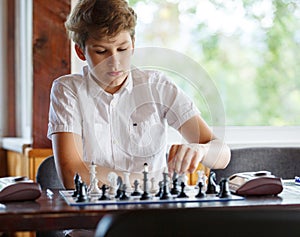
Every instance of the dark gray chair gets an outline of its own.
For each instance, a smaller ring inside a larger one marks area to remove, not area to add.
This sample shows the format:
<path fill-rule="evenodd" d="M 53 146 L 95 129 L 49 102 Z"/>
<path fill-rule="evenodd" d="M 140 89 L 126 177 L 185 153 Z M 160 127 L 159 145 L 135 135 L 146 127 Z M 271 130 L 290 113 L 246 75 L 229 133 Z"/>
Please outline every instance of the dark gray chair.
<path fill-rule="evenodd" d="M 37 171 L 36 180 L 41 186 L 42 189 L 45 190 L 48 188 L 51 189 L 64 189 L 64 187 L 59 178 L 57 172 L 55 165 L 54 156 L 50 156 L 45 159 L 40 165 Z M 65 236 L 63 232 L 64 231 L 47 231 L 43 232 L 37 232 L 36 235 L 38 237 L 63 237 Z"/>
<path fill-rule="evenodd" d="M 101 219 L 97 227 L 95 237 L 139 236 L 148 237 L 167 237 L 198 236 L 221 237 L 247 236 L 251 237 L 256 236 L 270 236 L 274 237 L 289 236 L 299 236 L 299 231 L 300 211 L 289 209 L 271 209 L 248 208 L 244 209 L 240 208 L 221 208 L 209 209 L 193 208 L 161 209 L 155 208 L 153 209 L 127 210 L 126 212 L 107 215 Z"/>
<path fill-rule="evenodd" d="M 49 156 L 41 163 L 37 171 L 36 181 L 40 184 L 42 189 L 44 190 L 48 188 L 51 189 L 64 189 L 64 187 L 59 178 L 57 172 L 55 165 L 54 156 Z"/>
<path fill-rule="evenodd" d="M 282 178 L 287 179 L 292 179 L 296 176 L 300 176 L 300 147 L 252 147 L 248 148 L 231 149 L 231 160 L 229 164 L 225 169 L 221 170 L 215 170 L 218 180 L 223 177 L 225 178 L 235 173 L 244 172 L 266 170 L 271 172 L 275 175 Z"/>

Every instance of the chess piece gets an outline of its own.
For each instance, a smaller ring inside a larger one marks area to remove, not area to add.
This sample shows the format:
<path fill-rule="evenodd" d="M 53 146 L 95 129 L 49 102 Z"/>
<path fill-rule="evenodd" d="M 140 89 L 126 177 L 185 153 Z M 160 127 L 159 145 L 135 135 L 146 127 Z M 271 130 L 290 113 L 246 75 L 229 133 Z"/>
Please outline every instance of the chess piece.
<path fill-rule="evenodd" d="M 74 183 L 75 189 L 73 193 L 72 197 L 77 197 L 78 193 L 79 193 L 81 178 L 77 172 L 74 177 Z"/>
<path fill-rule="evenodd" d="M 175 178 L 172 183 L 173 185 L 173 186 L 170 192 L 171 192 L 172 195 L 178 195 L 179 194 L 178 185 L 178 180 L 179 179 Z"/>
<path fill-rule="evenodd" d="M 160 197 L 161 200 L 165 200 L 173 198 L 172 197 L 172 196 L 169 190 L 169 183 L 168 172 L 166 171 L 164 171 L 163 176 L 163 191 Z"/>
<path fill-rule="evenodd" d="M 98 179 L 96 177 L 96 166 L 93 161 L 90 166 L 90 171 L 89 169 L 90 175 L 90 184 L 88 188 L 88 193 L 91 194 L 99 194 L 101 193 L 99 188 L 98 185 Z"/>
<path fill-rule="evenodd" d="M 134 183 L 134 190 L 131 194 L 131 196 L 140 196 L 141 194 L 141 192 L 139 190 L 139 184 L 138 180 L 135 180 Z"/>
<path fill-rule="evenodd" d="M 197 195 L 194 197 L 198 198 L 202 198 L 206 196 L 204 192 L 202 190 L 204 186 L 202 182 L 200 181 L 198 184 L 199 191 Z"/>
<path fill-rule="evenodd" d="M 127 188 L 126 185 L 127 184 L 124 184 L 122 185 L 121 194 L 119 198 L 121 200 L 128 200 L 129 198 L 126 193 Z"/>
<path fill-rule="evenodd" d="M 156 181 L 155 177 L 152 177 L 151 180 L 151 184 L 150 193 L 156 193 L 157 192 L 157 188 Z"/>
<path fill-rule="evenodd" d="M 118 175 L 117 182 L 118 187 L 115 198 L 119 198 L 120 197 L 122 193 L 122 189 L 123 183 L 122 178 L 119 176 Z"/>
<path fill-rule="evenodd" d="M 118 175 L 114 172 L 110 172 L 107 177 L 107 179 L 109 183 L 109 195 L 114 196 L 116 196 L 118 188 Z"/>
<path fill-rule="evenodd" d="M 84 182 L 80 182 L 79 185 L 79 190 L 78 194 L 76 198 L 76 202 L 84 202 L 88 201 L 87 187 L 85 183 Z"/>
<path fill-rule="evenodd" d="M 126 186 L 126 192 L 132 192 L 132 190 L 130 182 L 130 177 L 129 179 L 130 173 L 128 172 L 123 172 L 124 183 Z"/>
<path fill-rule="evenodd" d="M 198 185 L 201 181 L 202 183 L 202 189 L 205 190 L 206 190 L 207 182 L 207 176 L 205 174 L 204 170 L 198 170 L 197 173 L 198 176 L 196 184 L 197 183 Z"/>
<path fill-rule="evenodd" d="M 179 195 L 178 194 L 177 198 L 188 198 L 189 197 L 185 192 L 184 190 L 186 186 L 184 182 L 181 182 L 181 191 Z"/>
<path fill-rule="evenodd" d="M 103 184 L 101 188 L 102 192 L 102 194 L 100 198 L 97 200 L 110 200 L 110 199 L 106 194 L 106 190 L 107 192 L 108 186 L 104 184 Z"/>
<path fill-rule="evenodd" d="M 220 181 L 220 191 L 218 195 L 221 198 L 230 198 L 231 196 L 231 192 L 230 194 L 228 179 L 224 178 Z"/>
<path fill-rule="evenodd" d="M 211 171 L 209 176 L 208 181 L 207 187 L 206 194 L 217 194 L 216 187 L 217 186 L 216 183 L 216 176 L 215 172 Z"/>
<path fill-rule="evenodd" d="M 159 190 L 157 194 L 156 193 L 155 197 L 161 197 L 163 190 L 163 185 L 164 187 L 163 181 L 160 181 L 158 185 L 159 185 Z"/>
<path fill-rule="evenodd" d="M 189 179 L 187 175 L 185 174 L 181 174 L 180 176 L 179 174 L 178 180 L 178 184 L 182 185 L 181 184 L 183 181 L 185 185 L 185 190 L 190 190 L 191 188 L 192 187 L 188 185 L 188 179 Z"/>
<path fill-rule="evenodd" d="M 150 195 L 148 191 L 148 165 L 147 163 L 144 164 L 144 168 L 143 175 L 144 175 L 143 182 L 143 189 L 144 191 L 140 199 L 141 200 L 146 200 L 150 199 L 151 196 Z"/>

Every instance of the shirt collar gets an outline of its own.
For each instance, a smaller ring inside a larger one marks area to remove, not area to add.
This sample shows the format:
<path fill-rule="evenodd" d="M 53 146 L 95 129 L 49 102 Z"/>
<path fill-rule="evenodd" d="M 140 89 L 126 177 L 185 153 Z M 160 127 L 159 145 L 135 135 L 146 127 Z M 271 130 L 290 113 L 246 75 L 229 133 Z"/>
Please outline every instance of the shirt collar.
<path fill-rule="evenodd" d="M 88 66 L 84 66 L 83 69 L 83 76 L 87 82 L 87 88 L 89 95 L 91 95 L 93 97 L 99 96 L 99 94 L 104 94 L 108 95 L 108 93 L 100 86 L 97 83 L 92 77 L 90 74 L 90 72 Z M 132 73 L 132 69 L 129 73 L 127 78 L 125 82 L 121 88 L 116 92 L 117 94 L 121 93 L 126 90 L 127 91 L 130 93 L 132 90 L 133 86 Z"/>

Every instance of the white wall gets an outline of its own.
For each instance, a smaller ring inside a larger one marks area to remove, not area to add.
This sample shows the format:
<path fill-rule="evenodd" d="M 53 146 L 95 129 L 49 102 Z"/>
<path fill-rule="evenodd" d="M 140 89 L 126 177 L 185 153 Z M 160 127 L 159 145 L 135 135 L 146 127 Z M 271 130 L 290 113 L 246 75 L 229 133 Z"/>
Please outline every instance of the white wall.
<path fill-rule="evenodd" d="M 20 1 L 22 0 L 16 2 L 16 13 L 19 17 L 18 16 L 19 21 L 16 21 L 16 115 L 17 113 L 16 122 L 16 127 L 17 137 L 25 138 L 30 140 L 32 133 L 31 129 L 32 127 L 32 85 L 33 81 L 32 68 L 32 0 Z"/>

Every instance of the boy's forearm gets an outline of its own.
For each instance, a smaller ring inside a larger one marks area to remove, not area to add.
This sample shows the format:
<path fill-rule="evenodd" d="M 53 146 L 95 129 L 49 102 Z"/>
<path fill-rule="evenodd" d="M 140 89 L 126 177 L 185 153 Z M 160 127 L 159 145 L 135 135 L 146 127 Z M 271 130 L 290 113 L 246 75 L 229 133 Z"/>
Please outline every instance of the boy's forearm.
<path fill-rule="evenodd" d="M 209 168 L 218 169 L 225 169 L 230 161 L 231 155 L 230 149 L 225 143 L 218 139 L 215 139 L 206 144 L 201 144 L 201 146 L 204 146 L 206 151 L 204 156 L 201 162 L 203 165 Z"/>

